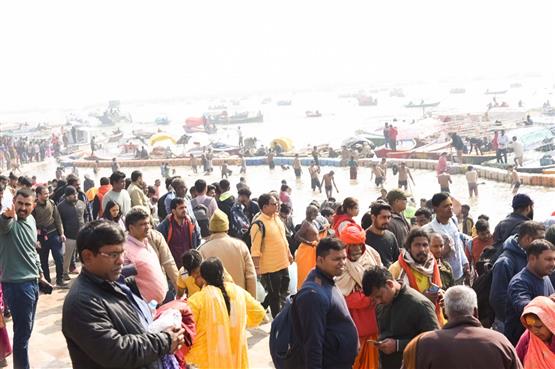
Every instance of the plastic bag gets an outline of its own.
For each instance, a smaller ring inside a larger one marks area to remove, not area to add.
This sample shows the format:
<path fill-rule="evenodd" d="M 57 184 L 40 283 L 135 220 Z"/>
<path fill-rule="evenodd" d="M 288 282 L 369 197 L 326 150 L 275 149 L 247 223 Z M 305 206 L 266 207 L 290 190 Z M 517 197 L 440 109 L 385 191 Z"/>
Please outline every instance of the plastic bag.
<path fill-rule="evenodd" d="M 297 292 L 297 274 L 298 276 L 297 269 L 297 265 L 294 261 L 293 263 L 289 265 L 288 270 L 290 279 L 289 286 L 289 294 L 296 294 Z"/>
<path fill-rule="evenodd" d="M 172 328 L 180 328 L 182 319 L 181 314 L 178 310 L 174 309 L 168 309 L 161 314 L 156 320 L 149 324 L 148 329 L 149 333 L 158 333 L 166 330 Z"/>

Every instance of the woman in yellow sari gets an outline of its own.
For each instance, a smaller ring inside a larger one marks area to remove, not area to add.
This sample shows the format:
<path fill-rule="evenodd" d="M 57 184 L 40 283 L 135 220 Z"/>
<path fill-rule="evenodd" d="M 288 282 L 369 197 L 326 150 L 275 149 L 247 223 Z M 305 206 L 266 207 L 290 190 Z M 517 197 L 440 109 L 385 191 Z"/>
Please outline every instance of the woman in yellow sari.
<path fill-rule="evenodd" d="M 219 258 L 210 258 L 201 263 L 200 272 L 204 285 L 201 291 L 196 293 L 188 299 L 188 303 L 191 308 L 196 325 L 197 335 L 194 343 L 186 358 L 187 363 L 194 364 L 200 369 L 229 368 L 248 368 L 246 328 L 251 328 L 259 325 L 265 315 L 265 311 L 259 302 L 254 299 L 248 292 L 233 283 L 224 282 L 224 268 Z"/>

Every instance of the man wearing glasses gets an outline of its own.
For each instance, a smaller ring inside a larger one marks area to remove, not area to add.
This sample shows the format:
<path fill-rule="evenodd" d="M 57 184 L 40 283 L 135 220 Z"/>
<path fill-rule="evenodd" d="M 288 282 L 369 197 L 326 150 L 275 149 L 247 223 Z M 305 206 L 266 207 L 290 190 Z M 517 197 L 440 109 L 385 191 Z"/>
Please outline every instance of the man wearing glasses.
<path fill-rule="evenodd" d="M 64 302 L 62 318 L 62 331 L 65 336 L 73 367 L 100 368 L 161 368 L 161 358 L 168 353 L 172 353 L 179 349 L 184 342 L 184 328 L 166 330 L 159 333 L 148 333 L 147 327 L 153 320 L 147 303 L 132 292 L 125 284 L 116 282 L 120 277 L 124 261 L 124 245 L 125 237 L 122 230 L 114 223 L 103 220 L 97 220 L 86 225 L 79 233 L 77 240 L 77 248 L 83 267 L 81 273 L 72 286 Z"/>
<path fill-rule="evenodd" d="M 277 213 L 278 200 L 270 194 L 264 194 L 259 197 L 258 201 L 261 211 L 260 217 L 254 221 L 250 231 L 251 241 L 251 252 L 257 273 L 261 278 L 261 283 L 268 294 L 262 304 L 264 308 L 270 307 L 273 318 L 280 312 L 288 293 L 288 288 L 290 279 L 288 271 L 288 267 L 293 260 L 288 244 L 285 231 L 285 226 Z"/>

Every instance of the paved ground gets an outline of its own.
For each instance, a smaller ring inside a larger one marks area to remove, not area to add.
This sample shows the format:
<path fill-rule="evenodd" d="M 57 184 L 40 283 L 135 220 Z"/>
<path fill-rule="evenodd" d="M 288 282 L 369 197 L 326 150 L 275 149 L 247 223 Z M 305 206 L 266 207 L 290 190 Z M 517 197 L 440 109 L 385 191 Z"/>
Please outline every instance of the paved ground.
<path fill-rule="evenodd" d="M 40 295 L 34 328 L 30 343 L 30 359 L 32 368 L 37 369 L 53 368 L 58 369 L 71 368 L 71 363 L 65 340 L 61 331 L 62 307 L 66 292 L 65 290 L 54 290 L 53 295 Z M 251 368 L 273 368 L 268 348 L 268 335 L 271 324 L 266 324 L 258 328 L 249 331 L 248 338 L 250 365 Z M 13 332 L 10 320 L 7 324 L 10 338 Z M 12 367 L 11 356 L 8 359 L 9 367 Z"/>

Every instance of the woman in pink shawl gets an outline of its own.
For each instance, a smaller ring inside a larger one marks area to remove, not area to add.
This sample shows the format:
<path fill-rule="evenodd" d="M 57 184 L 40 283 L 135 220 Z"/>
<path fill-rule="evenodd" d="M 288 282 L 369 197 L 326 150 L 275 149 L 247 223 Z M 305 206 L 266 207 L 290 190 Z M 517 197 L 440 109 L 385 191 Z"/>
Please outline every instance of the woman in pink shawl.
<path fill-rule="evenodd" d="M 524 369 L 551 369 L 555 367 L 555 302 L 548 297 L 540 296 L 533 299 L 524 309 L 521 318 L 521 322 L 527 329 L 521 337 L 516 347 L 516 352 L 524 366 Z"/>
<path fill-rule="evenodd" d="M 12 351 L 12 349 L 9 338 L 7 329 L 5 324 L 4 317 L 3 312 L 4 314 L 3 295 L 1 285 L 0 286 L 0 367 L 7 367 L 6 357 L 10 355 Z"/>

